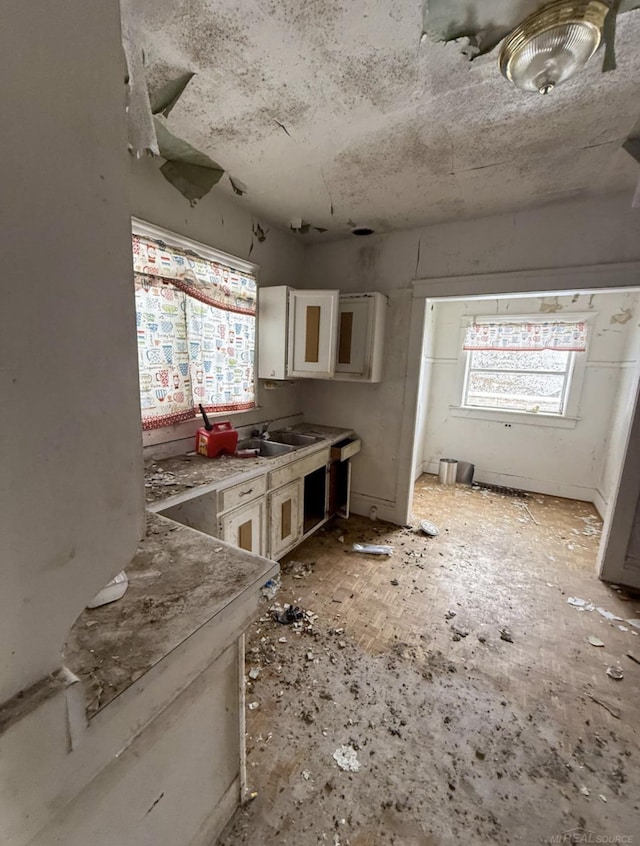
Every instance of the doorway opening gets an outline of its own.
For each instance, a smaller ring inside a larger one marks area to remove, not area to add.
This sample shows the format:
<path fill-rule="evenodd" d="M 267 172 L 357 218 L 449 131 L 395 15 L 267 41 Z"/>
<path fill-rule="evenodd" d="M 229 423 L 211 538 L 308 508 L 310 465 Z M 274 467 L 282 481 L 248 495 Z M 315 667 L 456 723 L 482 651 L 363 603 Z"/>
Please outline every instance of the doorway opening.
<path fill-rule="evenodd" d="M 426 298 L 412 469 L 414 482 L 424 473 L 437 475 L 441 458 L 450 458 L 475 465 L 475 481 L 485 485 L 592 503 L 605 525 L 597 561 L 601 578 L 608 579 L 605 555 L 624 465 L 640 380 L 640 288 L 624 287 Z M 571 341 L 560 341 L 560 352 L 531 351 L 531 338 L 537 339 L 544 326 L 548 332 L 576 331 Z"/>

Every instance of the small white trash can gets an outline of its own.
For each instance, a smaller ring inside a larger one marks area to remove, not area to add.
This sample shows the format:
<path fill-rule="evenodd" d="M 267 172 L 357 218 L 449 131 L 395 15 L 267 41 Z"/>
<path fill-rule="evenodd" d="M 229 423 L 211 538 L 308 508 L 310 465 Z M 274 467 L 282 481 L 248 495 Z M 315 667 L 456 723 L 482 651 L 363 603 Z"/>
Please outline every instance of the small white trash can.
<path fill-rule="evenodd" d="M 450 458 L 442 458 L 439 463 L 439 483 L 443 485 L 448 485 L 455 484 L 456 481 L 458 461 Z"/>

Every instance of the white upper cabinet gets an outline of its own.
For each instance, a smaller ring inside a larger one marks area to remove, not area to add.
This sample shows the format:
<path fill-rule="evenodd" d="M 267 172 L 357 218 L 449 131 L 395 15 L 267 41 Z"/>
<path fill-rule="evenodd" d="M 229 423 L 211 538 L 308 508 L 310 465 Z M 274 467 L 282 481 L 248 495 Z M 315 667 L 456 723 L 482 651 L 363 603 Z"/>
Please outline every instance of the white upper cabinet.
<path fill-rule="evenodd" d="M 288 301 L 290 288 L 286 286 L 260 287 L 258 291 L 258 379 L 277 379 L 282 380 L 287 378 L 288 322 Z"/>
<path fill-rule="evenodd" d="M 382 359 L 387 298 L 378 293 L 340 295 L 338 290 L 300 290 L 282 286 L 259 289 L 258 312 L 258 377 L 262 379 L 311 378 L 371 382 L 381 381 Z"/>
<path fill-rule="evenodd" d="M 335 366 L 339 291 L 335 290 L 290 290 L 289 295 L 289 331 L 288 376 L 325 379 L 333 376 Z"/>
<path fill-rule="evenodd" d="M 334 379 L 341 380 L 379 382 L 382 376 L 384 333 L 387 305 L 387 298 L 379 293 L 364 293 L 366 294 L 340 295 L 339 306 L 336 361 Z"/>

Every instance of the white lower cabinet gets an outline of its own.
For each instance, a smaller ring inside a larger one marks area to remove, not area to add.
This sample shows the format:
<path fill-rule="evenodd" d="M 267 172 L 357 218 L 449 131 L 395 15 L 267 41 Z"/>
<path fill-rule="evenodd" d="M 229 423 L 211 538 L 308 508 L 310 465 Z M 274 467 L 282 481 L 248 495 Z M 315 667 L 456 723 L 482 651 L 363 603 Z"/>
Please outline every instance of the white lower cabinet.
<path fill-rule="evenodd" d="M 297 479 L 269 494 L 269 538 L 270 542 L 269 556 L 276 560 L 295 544 L 302 534 L 302 479 Z"/>
<path fill-rule="evenodd" d="M 295 458 L 259 475 L 249 475 L 245 481 L 227 485 L 172 506 L 157 509 L 158 513 L 250 552 L 278 560 L 333 515 L 348 516 L 350 491 L 350 458 L 361 450 L 358 438 L 348 438 L 332 447 L 326 445 L 301 458 Z"/>
<path fill-rule="evenodd" d="M 266 512 L 266 498 L 262 497 L 242 506 L 234 509 L 220 517 L 220 536 L 225 541 L 248 551 L 261 555 L 266 555 L 265 538 Z"/>

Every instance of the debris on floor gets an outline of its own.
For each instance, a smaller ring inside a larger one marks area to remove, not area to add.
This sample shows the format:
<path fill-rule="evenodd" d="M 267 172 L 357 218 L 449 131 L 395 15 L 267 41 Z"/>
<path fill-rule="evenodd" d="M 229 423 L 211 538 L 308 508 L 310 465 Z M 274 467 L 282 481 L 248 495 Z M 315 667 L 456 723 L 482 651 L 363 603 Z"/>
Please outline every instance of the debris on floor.
<path fill-rule="evenodd" d="M 264 609 L 247 635 L 247 698 L 260 706 L 246 712 L 248 789 L 260 795 L 237 811 L 220 838 L 220 846 L 245 846 L 256 843 L 357 846 L 382 843 L 428 846 L 472 842 L 474 846 L 560 842 L 566 832 L 589 830 L 601 836 L 634 836 L 640 787 L 639 702 L 635 696 L 640 667 L 627 657 L 640 628 L 593 612 L 600 607 L 619 617 L 638 619 L 640 603 L 626 603 L 594 575 L 599 535 L 584 532 L 585 525 L 600 526 L 591 504 L 538 495 L 527 500 L 539 526 L 502 493 L 439 485 L 424 476 L 416 485 L 413 515 L 404 528 L 357 516 L 328 523 L 281 562 L 283 584 L 276 608 L 300 608 L 306 616 L 284 627 L 267 610 L 275 600 L 263 600 Z M 351 552 L 353 543 L 392 547 L 394 557 L 367 561 Z M 422 518 L 441 526 L 438 541 L 430 542 L 419 528 Z M 606 675 L 606 667 L 624 662 L 625 684 Z M 496 636 L 505 632 L 518 645 L 503 647 Z M 589 636 L 603 640 L 605 647 L 587 649 Z M 567 596 L 579 602 L 569 609 Z M 544 806 L 544 816 L 531 811 Z"/>
<path fill-rule="evenodd" d="M 352 548 L 354 552 L 369 554 L 391 556 L 394 551 L 392 546 L 384 545 L 353 543 Z"/>
<path fill-rule="evenodd" d="M 590 644 L 595 647 L 604 647 L 604 641 L 603 641 L 597 637 L 592 635 L 590 635 L 587 639 Z"/>
<path fill-rule="evenodd" d="M 513 636 L 508 628 L 502 627 L 499 631 L 501 641 L 502 640 L 513 644 Z"/>
<path fill-rule="evenodd" d="M 607 668 L 606 673 L 608 676 L 615 680 L 622 680 L 624 677 L 624 673 L 622 669 L 618 666 L 612 665 Z"/>
<path fill-rule="evenodd" d="M 357 756 L 357 752 L 352 746 L 342 745 L 334 751 L 334 752 L 332 757 L 343 771 L 358 772 L 361 766 Z"/>
<path fill-rule="evenodd" d="M 465 638 L 469 635 L 469 629 L 459 627 L 455 625 L 451 625 L 451 630 L 453 634 L 453 640 L 459 640 Z"/>
<path fill-rule="evenodd" d="M 261 588 L 261 592 L 262 596 L 268 599 L 273 599 L 277 593 L 280 588 L 281 581 L 279 575 L 278 575 L 266 582 L 264 586 Z"/>
<path fill-rule="evenodd" d="M 272 618 L 279 623 L 286 625 L 289 625 L 303 619 L 304 613 L 299 607 L 286 604 L 282 607 L 275 607 L 271 609 Z"/>
<path fill-rule="evenodd" d="M 434 537 L 438 536 L 440 532 L 437 526 L 431 522 L 423 519 L 420 523 L 420 528 L 427 536 Z"/>
<path fill-rule="evenodd" d="M 571 596 L 567 598 L 567 603 L 581 611 L 590 611 L 594 610 L 595 606 L 581 598 Z"/>
<path fill-rule="evenodd" d="M 590 612 L 595 610 L 599 615 L 608 620 L 614 622 L 621 622 L 625 619 L 602 607 L 598 606 L 579 597 L 569 596 L 566 602 L 581 612 Z M 629 619 L 625 621 L 634 626 L 640 627 L 640 620 L 635 620 Z"/>
<path fill-rule="evenodd" d="M 596 611 L 602 616 L 606 619 L 613 621 L 622 621 L 622 618 L 607 610 L 601 607 L 596 607 Z"/>

